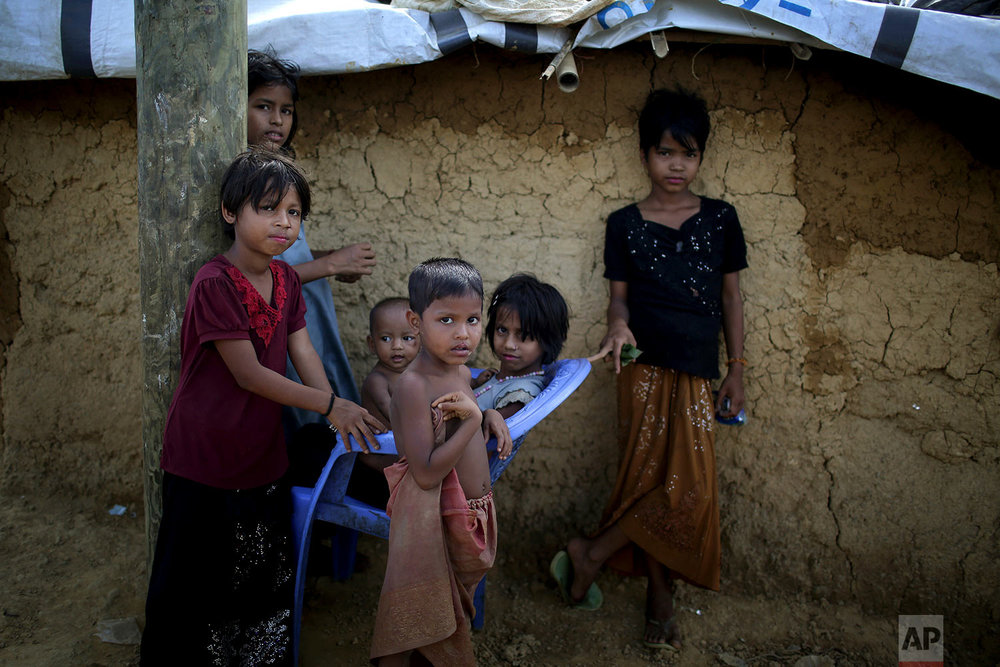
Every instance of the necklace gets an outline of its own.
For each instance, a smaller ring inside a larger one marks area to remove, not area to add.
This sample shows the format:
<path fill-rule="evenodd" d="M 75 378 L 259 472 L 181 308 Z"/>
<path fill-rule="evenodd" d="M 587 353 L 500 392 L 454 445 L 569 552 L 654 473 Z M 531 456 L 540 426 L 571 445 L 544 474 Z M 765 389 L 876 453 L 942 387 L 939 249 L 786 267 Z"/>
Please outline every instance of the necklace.
<path fill-rule="evenodd" d="M 538 371 L 533 371 L 522 375 L 510 376 L 500 379 L 496 379 L 492 382 L 484 387 L 477 390 L 474 395 L 478 398 L 496 386 L 512 379 L 524 378 L 534 376 L 539 376 L 544 375 L 545 371 L 543 369 Z"/>

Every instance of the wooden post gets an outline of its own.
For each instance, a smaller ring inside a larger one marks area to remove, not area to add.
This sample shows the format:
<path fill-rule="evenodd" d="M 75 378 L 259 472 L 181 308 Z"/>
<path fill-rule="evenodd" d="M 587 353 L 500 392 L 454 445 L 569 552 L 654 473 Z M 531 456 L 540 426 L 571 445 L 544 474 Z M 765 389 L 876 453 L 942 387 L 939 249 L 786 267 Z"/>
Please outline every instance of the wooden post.
<path fill-rule="evenodd" d="M 186 297 L 194 275 L 204 262 L 228 246 L 220 222 L 218 193 L 224 169 L 246 145 L 247 67 L 247 0 L 199 0 L 187 3 L 174 0 L 135 0 L 137 93 L 139 240 L 143 385 L 142 406 L 143 465 L 148 559 L 151 563 L 162 511 L 160 456 L 166 414 L 178 379 L 180 362 L 179 337 Z"/>

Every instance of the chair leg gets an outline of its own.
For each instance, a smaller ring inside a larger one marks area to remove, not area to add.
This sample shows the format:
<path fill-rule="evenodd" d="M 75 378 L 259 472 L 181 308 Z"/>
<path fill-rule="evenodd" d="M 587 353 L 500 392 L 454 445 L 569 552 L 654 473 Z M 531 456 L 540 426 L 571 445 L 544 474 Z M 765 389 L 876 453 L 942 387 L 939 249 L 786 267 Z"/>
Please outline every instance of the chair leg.
<path fill-rule="evenodd" d="M 485 599 L 486 579 L 485 575 L 477 587 L 474 596 L 474 606 L 476 611 L 475 616 L 472 620 L 472 626 L 473 630 L 480 630 L 483 628 L 485 619 Z"/>
<path fill-rule="evenodd" d="M 331 536 L 332 578 L 336 581 L 345 581 L 351 577 L 354 571 L 356 556 L 356 550 L 359 532 L 340 526 L 334 526 L 334 530 Z"/>
<path fill-rule="evenodd" d="M 296 560 L 294 602 L 292 618 L 293 632 L 293 658 L 294 664 L 298 664 L 299 645 L 301 630 L 301 622 L 306 572 L 311 534 L 311 522 L 308 513 L 308 507 L 312 490 L 299 487 L 292 487 L 293 512 L 292 521 L 294 551 Z"/>

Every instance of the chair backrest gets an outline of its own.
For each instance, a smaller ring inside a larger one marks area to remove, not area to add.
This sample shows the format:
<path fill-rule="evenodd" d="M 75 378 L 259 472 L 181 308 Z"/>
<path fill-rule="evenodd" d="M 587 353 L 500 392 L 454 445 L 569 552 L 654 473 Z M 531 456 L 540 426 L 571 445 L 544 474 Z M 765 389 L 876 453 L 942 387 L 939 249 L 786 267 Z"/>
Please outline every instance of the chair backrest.
<path fill-rule="evenodd" d="M 490 466 L 492 483 L 495 483 L 504 470 L 509 465 L 528 432 L 554 410 L 580 386 L 591 370 L 591 364 L 586 358 L 558 360 L 546 369 L 551 378 L 541 393 L 512 416 L 506 420 L 514 445 L 514 450 L 506 460 L 501 460 L 497 457 L 492 457 Z M 490 450 L 495 450 L 495 441 Z"/>
<path fill-rule="evenodd" d="M 509 465 L 528 432 L 554 410 L 580 386 L 591 370 L 591 364 L 586 358 L 557 360 L 545 370 L 551 378 L 541 393 L 516 413 L 506 420 L 514 445 L 514 449 L 506 461 L 494 456 L 491 461 L 491 479 L 494 484 L 504 470 Z M 345 452 L 343 445 L 343 436 L 338 433 L 337 442 L 317 482 L 317 486 L 322 489 L 320 502 L 339 502 L 343 499 L 359 448 L 352 438 L 352 453 Z M 376 436 L 380 447 L 379 453 L 396 455 L 397 451 L 392 431 Z M 486 446 L 491 451 L 495 451 L 497 445 L 494 438 Z"/>
<path fill-rule="evenodd" d="M 317 481 L 316 487 L 321 488 L 320 502 L 339 502 L 344 498 L 357 455 L 361 450 L 352 437 L 352 452 L 346 452 L 343 443 L 343 436 L 338 433 L 336 443 L 324 468 Z M 380 447 L 377 453 L 396 455 L 397 451 L 392 431 L 384 434 L 377 435 L 376 439 Z"/>

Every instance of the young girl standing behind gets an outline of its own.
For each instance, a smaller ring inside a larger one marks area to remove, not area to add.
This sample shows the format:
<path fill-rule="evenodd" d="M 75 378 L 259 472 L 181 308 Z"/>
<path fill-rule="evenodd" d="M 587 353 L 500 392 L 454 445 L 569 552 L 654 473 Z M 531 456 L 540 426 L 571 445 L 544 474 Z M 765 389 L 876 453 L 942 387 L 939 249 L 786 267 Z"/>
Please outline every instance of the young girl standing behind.
<path fill-rule="evenodd" d="M 312 250 L 307 240 L 304 225 L 300 225 L 297 236 L 277 257 L 293 266 L 302 284 L 303 297 L 307 306 L 306 323 L 310 338 L 320 358 L 332 387 L 338 395 L 357 403 L 361 401 L 340 335 L 336 310 L 330 286 L 325 278 L 332 276 L 339 282 L 352 283 L 371 273 L 376 263 L 374 251 L 370 243 L 356 243 L 334 250 Z M 260 146 L 294 156 L 292 145 L 298 126 L 297 112 L 299 68 L 293 61 L 279 59 L 272 51 L 251 51 L 248 56 L 248 146 Z M 301 427 L 318 421 L 315 414 L 294 407 L 285 411 L 286 433 L 292 435 Z M 289 379 L 299 380 L 290 362 L 286 369 Z"/>
<path fill-rule="evenodd" d="M 141 659 L 143 665 L 217 664 L 292 664 L 290 608 L 294 597 L 289 492 L 280 481 L 288 464 L 281 425 L 281 405 L 291 405 L 315 412 L 367 451 L 383 426 L 359 406 L 334 394 L 304 327 L 304 309 L 298 276 L 286 263 L 272 259 L 292 243 L 310 207 L 309 188 L 301 171 L 287 159 L 274 153 L 253 151 L 239 155 L 222 178 L 221 207 L 227 233 L 234 239 L 230 248 L 199 269 L 189 293 L 181 333 L 181 376 L 167 418 L 163 443 L 163 513 L 149 585 Z M 303 385 L 284 377 L 286 357 L 290 357 L 303 380 Z"/>
<path fill-rule="evenodd" d="M 595 609 L 601 601 L 594 580 L 605 561 L 624 572 L 648 576 L 643 643 L 652 648 L 677 648 L 680 638 L 674 618 L 672 578 L 679 577 L 712 590 L 719 589 L 720 545 L 712 412 L 734 415 L 743 408 L 743 309 L 738 272 L 747 266 L 745 242 L 735 210 L 728 203 L 695 195 L 688 190 L 700 167 L 710 125 L 704 101 L 687 93 L 658 90 L 650 94 L 639 120 L 641 160 L 650 180 L 650 193 L 644 200 L 615 212 L 608 218 L 605 247 L 605 276 L 610 282 L 607 331 L 597 357 L 612 356 L 618 376 L 620 466 L 615 486 L 595 537 L 575 539 L 553 560 L 552 571 L 568 601 Z M 718 376 L 718 334 L 721 324 L 728 353 L 727 371 L 714 406 L 710 381 Z M 643 351 L 636 363 L 622 368 L 621 348 L 628 342 Z M 724 399 L 729 399 L 729 409 L 722 412 Z"/>
<path fill-rule="evenodd" d="M 477 401 L 481 410 L 496 409 L 506 420 L 540 393 L 545 386 L 543 366 L 555 362 L 568 335 L 568 306 L 556 288 L 527 274 L 515 274 L 500 284 L 495 290 L 488 309 L 486 336 L 494 353 L 500 361 L 500 370 L 484 370 L 474 383 Z"/>

